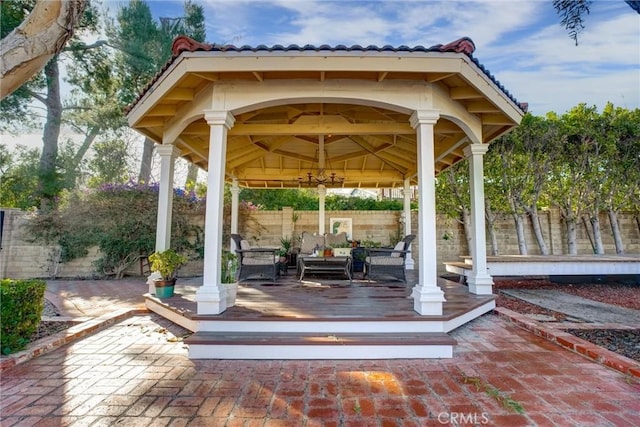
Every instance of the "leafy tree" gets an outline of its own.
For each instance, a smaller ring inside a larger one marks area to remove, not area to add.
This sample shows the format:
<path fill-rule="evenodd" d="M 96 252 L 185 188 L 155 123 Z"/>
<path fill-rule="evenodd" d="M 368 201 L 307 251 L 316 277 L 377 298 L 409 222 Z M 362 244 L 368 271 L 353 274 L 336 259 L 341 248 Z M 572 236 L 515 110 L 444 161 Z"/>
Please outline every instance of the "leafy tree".
<path fill-rule="evenodd" d="M 632 211 L 637 219 L 640 212 L 640 109 L 629 110 L 608 104 L 601 114 L 604 130 L 609 148 L 605 153 L 603 165 L 604 173 L 601 198 L 602 206 L 607 212 L 613 235 L 617 254 L 625 253 L 623 239 L 618 224 L 618 213 L 623 210 Z"/>
<path fill-rule="evenodd" d="M 46 112 L 44 119 L 43 138 L 43 146 L 39 162 L 38 175 L 38 185 L 36 189 L 37 196 L 41 209 L 46 210 L 53 208 L 55 198 L 65 186 L 62 180 L 63 173 L 58 168 L 58 140 L 62 123 L 63 106 L 60 89 L 59 55 L 55 55 L 44 65 L 44 73 L 33 78 L 12 95 L 4 99 L 1 103 L 3 127 L 8 127 L 13 120 L 22 123 L 23 114 L 31 109 L 29 103 L 36 101 L 42 103 Z M 86 7 L 76 28 L 77 38 L 82 31 L 92 31 L 96 29 L 97 23 L 96 12 L 94 8 Z M 33 4 L 26 2 L 19 2 L 22 7 L 27 8 Z M 76 43 L 74 49 L 78 48 L 83 43 Z M 15 23 L 15 19 L 9 22 Z"/>
<path fill-rule="evenodd" d="M 470 198 L 470 189 L 468 159 L 457 163 L 438 175 L 436 182 L 436 208 L 438 212 L 462 224 L 464 229 L 465 236 L 467 243 L 467 248 L 471 248 L 471 241 L 472 235 L 471 231 Z"/>
<path fill-rule="evenodd" d="M 116 49 L 115 62 L 115 67 L 122 83 L 119 99 L 122 106 L 130 104 L 171 56 L 171 42 L 174 37 L 181 34 L 186 34 L 199 41 L 204 41 L 205 34 L 204 17 L 204 10 L 201 6 L 189 1 L 184 3 L 185 16 L 176 18 L 162 17 L 158 23 L 154 20 L 148 5 L 144 0 L 133 0 L 118 10 L 116 22 L 112 22 L 107 31 L 111 45 Z M 143 152 L 138 180 L 140 182 L 149 182 L 150 178 L 154 141 L 146 137 L 143 144 Z M 191 171 L 187 180 L 196 181 L 197 177 L 197 168 Z"/>

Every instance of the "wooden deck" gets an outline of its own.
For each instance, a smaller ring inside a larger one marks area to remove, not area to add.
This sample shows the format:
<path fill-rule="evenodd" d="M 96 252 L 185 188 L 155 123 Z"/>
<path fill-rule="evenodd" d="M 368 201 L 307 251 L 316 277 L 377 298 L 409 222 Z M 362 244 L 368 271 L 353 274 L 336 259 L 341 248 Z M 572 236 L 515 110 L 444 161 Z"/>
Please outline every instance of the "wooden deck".
<path fill-rule="evenodd" d="M 495 277 L 504 276 L 577 276 L 600 275 L 640 275 L 640 255 L 636 254 L 626 255 L 513 255 L 487 256 L 487 266 L 489 274 Z M 461 257 L 463 261 L 445 262 L 447 272 L 465 277 L 470 274 L 473 263 L 471 257 Z"/>
<path fill-rule="evenodd" d="M 189 347 L 190 358 L 239 359 L 380 359 L 403 358 L 451 358 L 456 342 L 446 333 L 495 308 L 494 295 L 478 296 L 469 293 L 466 286 L 440 278 L 438 285 L 444 290 L 446 300 L 442 316 L 422 316 L 414 311 L 414 299 L 410 296 L 417 279 L 417 271 L 409 271 L 407 284 L 396 281 L 367 281 L 359 274 L 350 282 L 341 275 L 335 279 L 324 274 L 316 276 L 309 275 L 301 282 L 290 270 L 288 275 L 281 276 L 277 281 L 248 280 L 240 283 L 235 305 L 217 315 L 198 315 L 195 295 L 203 278 L 179 279 L 174 297 L 159 299 L 152 295 L 146 295 L 146 306 L 151 310 L 194 332 L 185 342 Z"/>
<path fill-rule="evenodd" d="M 152 296 L 146 297 L 159 302 L 167 308 L 189 319 L 196 320 L 215 318 L 219 320 L 290 320 L 294 319 L 317 320 L 357 319 L 364 320 L 431 320 L 435 319 L 449 320 L 494 300 L 494 296 L 478 296 L 469 293 L 467 287 L 458 283 L 440 278 L 438 284 L 445 293 L 446 302 L 444 303 L 442 316 L 421 316 L 413 310 L 413 300 L 410 296 L 413 285 L 417 280 L 417 271 L 409 271 L 407 284 L 397 281 L 369 281 L 356 276 L 350 285 L 348 279 L 334 279 L 323 276 L 307 276 L 304 281 L 299 281 L 290 269 L 288 274 L 279 278 L 276 282 L 256 280 L 246 280 L 239 285 L 235 306 L 216 316 L 198 315 L 195 300 L 195 295 L 202 278 L 187 279 L 187 283 L 181 278 L 176 287 L 176 296 L 160 300 Z"/>

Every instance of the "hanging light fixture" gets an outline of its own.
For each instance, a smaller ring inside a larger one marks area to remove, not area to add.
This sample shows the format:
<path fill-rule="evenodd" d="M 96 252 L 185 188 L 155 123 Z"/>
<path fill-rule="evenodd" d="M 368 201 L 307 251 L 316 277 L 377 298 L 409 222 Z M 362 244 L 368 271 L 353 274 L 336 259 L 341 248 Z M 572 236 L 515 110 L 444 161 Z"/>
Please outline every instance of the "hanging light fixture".
<path fill-rule="evenodd" d="M 325 167 L 325 158 L 326 152 L 324 148 L 324 135 L 320 135 L 319 139 L 318 160 L 318 167 L 316 175 L 311 171 L 307 172 L 307 176 L 306 179 L 299 177 L 298 180 L 299 184 L 304 184 L 310 186 L 324 185 L 327 186 L 341 185 L 345 179 L 344 177 L 340 177 L 334 172 L 332 170 L 330 162 L 327 160 L 331 172 L 327 174 Z"/>

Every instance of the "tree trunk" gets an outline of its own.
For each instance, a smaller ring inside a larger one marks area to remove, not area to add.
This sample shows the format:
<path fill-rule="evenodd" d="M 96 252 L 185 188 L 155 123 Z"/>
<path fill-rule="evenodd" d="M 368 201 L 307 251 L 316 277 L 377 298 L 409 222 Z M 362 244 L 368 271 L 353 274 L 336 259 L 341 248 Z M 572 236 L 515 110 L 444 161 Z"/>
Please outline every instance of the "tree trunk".
<path fill-rule="evenodd" d="M 577 237 L 576 222 L 576 218 L 572 215 L 568 216 L 565 216 L 566 227 L 567 231 L 567 237 L 568 255 L 577 255 Z"/>
<path fill-rule="evenodd" d="M 88 133 L 86 134 L 82 144 L 76 153 L 73 160 L 73 164 L 77 166 L 74 174 L 76 177 L 76 183 L 79 173 L 81 162 L 91 146 L 93 142 L 98 135 L 101 129 L 97 125 L 90 128 Z"/>
<path fill-rule="evenodd" d="M 145 138 L 143 148 L 143 152 L 141 162 L 140 170 L 138 178 L 138 183 L 147 183 L 150 181 L 152 161 L 153 157 L 153 152 L 155 144 L 154 141 L 149 138 Z"/>
<path fill-rule="evenodd" d="M 467 244 L 468 255 L 472 255 L 471 251 L 472 245 L 472 237 L 471 218 L 470 213 L 468 208 L 464 207 L 463 206 L 462 211 L 463 227 Z"/>
<path fill-rule="evenodd" d="M 594 241 L 594 250 L 595 254 L 601 255 L 605 253 L 602 238 L 600 223 L 599 218 L 596 214 L 590 218 L 591 225 L 593 233 Z"/>
<path fill-rule="evenodd" d="M 47 116 L 43 131 L 43 147 L 41 155 L 38 179 L 38 187 L 40 192 L 41 202 L 41 210 L 46 211 L 53 207 L 52 203 L 59 190 L 59 178 L 56 170 L 56 166 L 58 149 L 58 141 L 61 125 L 62 105 L 60 97 L 59 70 L 56 56 L 45 67 L 45 73 L 47 85 L 47 93 L 46 102 Z"/>
<path fill-rule="evenodd" d="M 540 252 L 543 255 L 549 255 L 549 251 L 543 234 L 537 209 L 538 208 L 534 207 L 527 210 L 530 216 L 533 230 L 537 241 Z"/>
<path fill-rule="evenodd" d="M 0 99 L 5 98 L 36 74 L 58 53 L 62 50 L 67 41 L 73 34 L 73 30 L 84 10 L 88 0 L 66 0 L 60 1 L 38 0 L 31 12 L 23 22 L 3 39 L 0 45 L 0 78 L 3 82 L 0 86 Z"/>
<path fill-rule="evenodd" d="M 519 255 L 528 255 L 528 249 L 525 236 L 524 229 L 524 221 L 522 215 L 514 212 L 512 215 L 515 223 L 517 239 L 519 251 Z"/>
<path fill-rule="evenodd" d="M 625 252 L 624 246 L 622 238 L 620 231 L 618 219 L 616 211 L 612 209 L 608 209 L 608 216 L 610 223 L 614 240 L 617 255 L 618 254 L 624 254 Z"/>
<path fill-rule="evenodd" d="M 495 229 L 495 224 L 496 216 L 492 210 L 489 200 L 485 200 L 485 215 L 487 222 L 487 226 L 490 238 L 492 253 L 493 256 L 498 256 L 499 252 L 498 241 Z"/>
<path fill-rule="evenodd" d="M 193 184 L 193 188 L 195 188 L 195 184 L 197 181 L 198 176 L 199 168 L 198 166 L 192 163 L 190 163 L 188 167 L 188 169 L 184 187 L 189 189 L 189 186 Z"/>

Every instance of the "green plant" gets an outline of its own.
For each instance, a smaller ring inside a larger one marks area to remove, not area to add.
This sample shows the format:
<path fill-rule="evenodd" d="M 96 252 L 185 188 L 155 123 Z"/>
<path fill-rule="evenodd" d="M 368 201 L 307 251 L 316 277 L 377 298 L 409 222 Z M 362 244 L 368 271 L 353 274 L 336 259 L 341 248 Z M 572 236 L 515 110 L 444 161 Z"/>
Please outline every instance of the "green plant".
<path fill-rule="evenodd" d="M 281 247 L 285 252 L 284 256 L 285 255 L 290 252 L 293 244 L 293 238 L 287 236 L 280 238 Z M 283 256 L 282 253 L 281 256 Z"/>
<path fill-rule="evenodd" d="M 330 247 L 335 248 L 350 248 L 352 247 L 352 243 L 350 242 L 343 242 L 341 243 L 335 243 L 330 245 Z"/>
<path fill-rule="evenodd" d="M 158 199 L 158 185 L 139 185 L 131 182 L 123 185 L 105 185 L 95 190 L 65 194 L 61 199 L 59 209 L 34 215 L 29 222 L 29 232 L 35 239 L 51 245 L 61 245 L 61 262 L 67 262 L 86 255 L 89 248 L 98 247 L 100 258 L 93 263 L 98 274 L 113 276 L 117 279 L 122 278 L 126 269 L 139 258 L 153 251 L 155 242 L 155 234 Z M 202 227 L 193 224 L 191 217 L 204 213 L 204 203 L 193 194 L 177 189 L 174 191 L 171 236 L 172 247 L 192 258 L 202 257 Z"/>
<path fill-rule="evenodd" d="M 236 280 L 236 273 L 238 265 L 238 259 L 236 255 L 227 250 L 223 250 L 222 253 L 221 267 L 222 273 L 222 277 L 221 279 L 222 283 L 234 283 Z"/>
<path fill-rule="evenodd" d="M 367 236 L 367 238 L 361 241 L 360 245 L 363 247 L 370 248 L 378 248 L 382 247 L 382 243 L 377 241 L 372 240 L 372 236 Z"/>
<path fill-rule="evenodd" d="M 168 249 L 164 251 L 152 253 L 149 257 L 152 271 L 160 273 L 163 280 L 170 280 L 175 279 L 178 269 L 187 262 L 187 258 L 184 256 L 179 254 L 172 249 Z"/>
<path fill-rule="evenodd" d="M 3 354 L 8 354 L 23 349 L 29 342 L 31 337 L 38 327 L 44 306 L 44 294 L 46 286 L 44 280 L 19 280 L 3 279 L 0 283 L 0 347 Z"/>
<path fill-rule="evenodd" d="M 478 377 L 471 377 L 463 374 L 461 378 L 462 382 L 466 384 L 473 384 L 477 391 L 484 391 L 486 394 L 495 399 L 506 409 L 510 409 L 520 414 L 524 413 L 525 411 L 521 404 L 513 399 L 507 394 L 485 382 Z"/>

